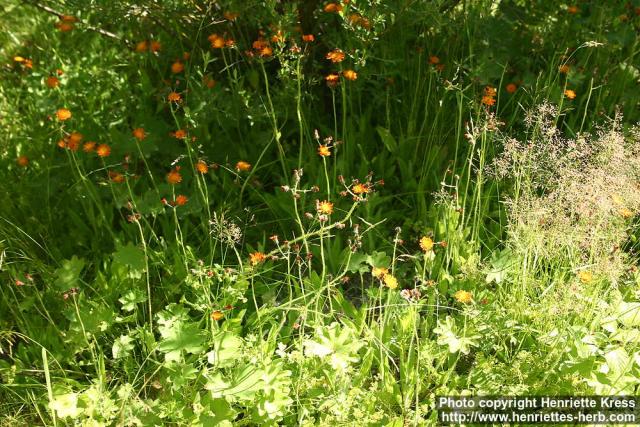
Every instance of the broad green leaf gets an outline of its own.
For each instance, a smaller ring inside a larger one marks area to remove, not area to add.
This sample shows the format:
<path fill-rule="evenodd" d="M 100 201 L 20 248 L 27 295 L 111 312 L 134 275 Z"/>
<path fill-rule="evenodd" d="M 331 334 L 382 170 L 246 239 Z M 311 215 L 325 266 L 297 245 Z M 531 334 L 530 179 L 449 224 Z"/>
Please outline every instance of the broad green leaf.
<path fill-rule="evenodd" d="M 80 275 L 85 265 L 85 261 L 74 256 L 69 260 L 62 261 L 62 267 L 56 269 L 55 273 L 56 279 L 54 284 L 58 290 L 65 292 L 75 287 L 78 287 Z"/>

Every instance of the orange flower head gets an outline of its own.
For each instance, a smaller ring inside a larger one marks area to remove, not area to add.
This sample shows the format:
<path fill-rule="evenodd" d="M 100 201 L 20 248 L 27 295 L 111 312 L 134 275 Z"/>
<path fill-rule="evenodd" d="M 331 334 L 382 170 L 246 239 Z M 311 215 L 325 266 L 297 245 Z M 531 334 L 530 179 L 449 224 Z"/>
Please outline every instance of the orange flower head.
<path fill-rule="evenodd" d="M 126 180 L 125 179 L 124 175 L 118 172 L 113 171 L 109 171 L 108 173 L 109 177 L 110 180 L 115 183 L 122 183 Z"/>
<path fill-rule="evenodd" d="M 145 139 L 147 135 L 144 129 L 140 127 L 139 128 L 135 128 L 132 132 L 132 134 L 134 137 L 136 139 L 140 141 L 141 141 Z"/>
<path fill-rule="evenodd" d="M 155 53 L 161 50 L 161 43 L 158 41 L 151 41 L 150 44 L 150 50 Z"/>
<path fill-rule="evenodd" d="M 433 55 L 429 57 L 429 64 L 434 65 L 439 64 L 440 62 L 440 60 L 438 56 Z"/>
<path fill-rule="evenodd" d="M 559 66 L 559 72 L 563 74 L 568 74 L 570 70 L 570 66 L 567 64 L 563 64 Z"/>
<path fill-rule="evenodd" d="M 624 207 L 618 210 L 619 213 L 623 218 L 628 219 L 634 216 L 634 212 L 631 209 Z"/>
<path fill-rule="evenodd" d="M 230 38 L 225 40 L 225 46 L 230 48 L 235 46 L 235 41 L 232 39 Z"/>
<path fill-rule="evenodd" d="M 326 58 L 328 60 L 329 60 L 334 63 L 338 63 L 342 62 L 345 58 L 345 55 L 343 51 L 339 49 L 335 49 L 327 53 Z"/>
<path fill-rule="evenodd" d="M 199 173 L 204 174 L 208 173 L 209 168 L 206 162 L 202 160 L 199 160 L 196 164 L 196 169 Z"/>
<path fill-rule="evenodd" d="M 254 252 L 249 255 L 250 261 L 251 266 L 255 266 L 265 261 L 266 260 L 266 256 L 264 253 L 260 252 Z"/>
<path fill-rule="evenodd" d="M 182 99 L 181 95 L 178 93 L 173 91 L 168 94 L 167 99 L 170 102 L 175 102 L 177 103 L 181 101 Z"/>
<path fill-rule="evenodd" d="M 203 82 L 207 87 L 207 88 L 211 89 L 216 86 L 217 81 L 210 76 L 208 75 L 203 78 Z"/>
<path fill-rule="evenodd" d="M 219 310 L 216 310 L 212 312 L 210 316 L 212 320 L 217 321 L 221 320 L 224 318 L 224 314 L 223 312 Z"/>
<path fill-rule="evenodd" d="M 341 12 L 343 9 L 342 5 L 335 3 L 329 3 L 325 5 L 323 11 L 329 13 L 334 13 Z"/>
<path fill-rule="evenodd" d="M 348 69 L 348 70 L 343 71 L 343 76 L 348 80 L 353 81 L 357 79 L 358 77 L 358 73 L 353 70 Z"/>
<path fill-rule="evenodd" d="M 302 36 L 302 40 L 305 42 L 311 42 L 315 41 L 315 38 L 313 34 L 306 34 Z"/>
<path fill-rule="evenodd" d="M 494 97 L 497 95 L 497 91 L 494 87 L 490 86 L 486 86 L 484 89 L 484 94 L 485 96 Z"/>
<path fill-rule="evenodd" d="M 426 253 L 427 253 L 433 250 L 434 244 L 433 240 L 429 237 L 428 236 L 424 236 L 420 239 L 419 244 L 420 248 Z"/>
<path fill-rule="evenodd" d="M 219 35 L 214 33 L 209 36 L 208 39 L 210 43 L 212 48 L 219 49 L 224 47 L 225 46 L 225 42 L 224 38 Z"/>
<path fill-rule="evenodd" d="M 83 144 L 83 151 L 87 153 L 93 152 L 94 151 L 96 146 L 96 142 L 90 141 L 88 141 Z"/>
<path fill-rule="evenodd" d="M 83 136 L 81 133 L 77 132 L 72 132 L 68 137 L 68 139 L 70 143 L 72 142 L 77 144 L 81 142 L 83 138 Z"/>
<path fill-rule="evenodd" d="M 273 50 L 270 46 L 266 46 L 260 50 L 260 56 L 263 57 L 268 57 L 272 56 L 273 52 Z"/>
<path fill-rule="evenodd" d="M 69 138 L 67 138 L 66 142 L 66 146 L 69 150 L 74 151 L 74 152 L 78 150 L 80 146 L 80 141 L 76 140 L 72 140 Z"/>
<path fill-rule="evenodd" d="M 182 177 L 180 173 L 178 168 L 175 168 L 168 173 L 166 177 L 167 182 L 172 185 L 176 185 L 182 181 Z"/>
<path fill-rule="evenodd" d="M 317 209 L 318 213 L 326 215 L 330 215 L 332 214 L 334 209 L 333 208 L 334 204 L 330 202 L 325 200 L 326 201 L 317 201 Z"/>
<path fill-rule="evenodd" d="M 245 172 L 250 170 L 252 166 L 251 164 L 245 161 L 238 161 L 235 167 L 237 171 L 241 172 Z"/>
<path fill-rule="evenodd" d="M 68 22 L 71 23 L 77 22 L 77 18 L 71 15 L 63 15 L 59 18 L 64 22 Z"/>
<path fill-rule="evenodd" d="M 187 137 L 187 133 L 186 130 L 182 129 L 179 129 L 172 133 L 172 135 L 177 139 L 184 139 Z"/>
<path fill-rule="evenodd" d="M 575 5 L 572 5 L 567 7 L 567 12 L 571 14 L 577 14 L 579 12 L 579 8 Z"/>
<path fill-rule="evenodd" d="M 366 194 L 370 192 L 370 188 L 368 185 L 360 183 L 356 183 L 352 188 L 352 192 L 355 194 L 359 195 Z"/>
<path fill-rule="evenodd" d="M 516 92 L 518 88 L 516 84 L 512 83 L 508 83 L 505 88 L 508 93 L 512 94 Z"/>
<path fill-rule="evenodd" d="M 146 41 L 141 41 L 136 44 L 135 51 L 139 53 L 142 53 L 148 50 L 149 48 L 149 43 Z"/>
<path fill-rule="evenodd" d="M 317 151 L 319 156 L 320 155 L 322 157 L 327 157 L 331 155 L 330 147 L 326 145 L 320 145 Z"/>
<path fill-rule="evenodd" d="M 61 108 L 56 111 L 57 120 L 61 121 L 65 121 L 71 118 L 73 116 L 72 115 L 71 111 L 65 108 Z"/>
<path fill-rule="evenodd" d="M 175 200 L 175 205 L 180 206 L 185 206 L 188 201 L 188 197 L 184 195 L 178 195 Z"/>
<path fill-rule="evenodd" d="M 495 105 L 496 101 L 493 97 L 486 95 L 482 97 L 482 104 L 486 105 L 487 106 L 491 106 Z"/>
<path fill-rule="evenodd" d="M 173 74 L 177 74 L 183 72 L 184 68 L 184 64 L 180 61 L 175 61 L 171 66 L 171 71 Z"/>
<path fill-rule="evenodd" d="M 568 89 L 564 91 L 564 95 L 569 99 L 572 100 L 576 98 L 576 93 L 574 90 Z"/>
<path fill-rule="evenodd" d="M 55 24 L 56 28 L 58 28 L 59 31 L 64 32 L 69 32 L 73 30 L 74 28 L 74 24 L 70 22 L 66 22 L 62 21 Z"/>
<path fill-rule="evenodd" d="M 253 49 L 257 50 L 259 51 L 268 46 L 268 42 L 262 38 L 258 38 L 260 39 L 255 40 L 252 44 Z"/>
<path fill-rule="evenodd" d="M 109 156 L 111 153 L 111 149 L 109 145 L 103 143 L 103 144 L 98 145 L 96 149 L 96 153 L 98 156 L 103 158 Z"/>
<path fill-rule="evenodd" d="M 326 76 L 325 79 L 326 82 L 329 87 L 336 87 L 339 82 L 339 75 L 333 73 Z"/>
<path fill-rule="evenodd" d="M 16 163 L 21 167 L 27 167 L 29 163 L 29 159 L 27 156 L 23 155 L 22 155 L 17 158 Z"/>
<path fill-rule="evenodd" d="M 57 142 L 57 146 L 62 149 L 63 149 L 67 148 L 67 144 L 66 140 L 62 139 Z"/>
<path fill-rule="evenodd" d="M 53 76 L 50 76 L 45 79 L 45 84 L 50 88 L 54 88 L 58 87 L 59 83 L 59 79 L 57 77 Z"/>

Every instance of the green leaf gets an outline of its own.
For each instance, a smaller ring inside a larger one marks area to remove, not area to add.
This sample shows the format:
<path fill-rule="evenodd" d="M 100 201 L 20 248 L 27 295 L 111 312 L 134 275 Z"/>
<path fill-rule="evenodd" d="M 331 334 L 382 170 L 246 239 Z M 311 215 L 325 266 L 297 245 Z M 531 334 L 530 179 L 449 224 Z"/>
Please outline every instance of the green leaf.
<path fill-rule="evenodd" d="M 128 266 L 132 271 L 141 272 L 145 270 L 145 255 L 142 249 L 139 248 L 130 243 L 125 246 L 117 244 L 117 251 L 113 255 L 114 262 Z"/>
<path fill-rule="evenodd" d="M 126 357 L 134 347 L 133 343 L 134 339 L 128 335 L 122 335 L 114 341 L 112 348 L 112 354 L 114 359 L 118 359 Z"/>
<path fill-rule="evenodd" d="M 134 310 L 137 304 L 147 301 L 147 295 L 139 289 L 131 289 L 122 295 L 122 297 L 118 300 L 122 305 L 122 310 L 129 312 Z"/>
<path fill-rule="evenodd" d="M 85 265 L 85 261 L 74 256 L 69 260 L 64 260 L 62 263 L 62 267 L 56 269 L 55 273 L 56 279 L 54 284 L 58 290 L 65 292 L 70 289 L 78 286 L 80 275 Z"/>
<path fill-rule="evenodd" d="M 627 327 L 640 327 L 640 302 L 622 302 L 617 306 L 617 311 L 618 321 L 623 325 Z"/>
<path fill-rule="evenodd" d="M 205 349 L 204 344 L 206 338 L 205 333 L 196 323 L 188 321 L 188 315 L 187 310 L 183 307 L 172 303 L 166 310 L 158 314 L 158 328 L 161 338 L 157 349 L 165 354 L 165 361 L 180 361 L 182 358 L 182 353 L 193 354 L 201 353 Z"/>
<path fill-rule="evenodd" d="M 376 130 L 382 141 L 389 152 L 394 153 L 399 145 L 389 130 L 380 126 L 376 126 Z"/>

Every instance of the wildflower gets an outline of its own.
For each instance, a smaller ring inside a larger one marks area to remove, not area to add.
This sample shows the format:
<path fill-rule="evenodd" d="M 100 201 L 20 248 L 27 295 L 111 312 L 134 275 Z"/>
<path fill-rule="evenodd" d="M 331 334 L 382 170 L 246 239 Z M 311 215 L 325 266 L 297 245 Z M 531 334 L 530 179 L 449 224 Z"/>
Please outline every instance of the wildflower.
<path fill-rule="evenodd" d="M 60 22 L 57 22 L 55 25 L 56 29 L 57 27 L 59 31 L 64 32 L 68 32 L 73 30 L 75 28 L 74 27 L 73 23 L 69 22 L 65 22 L 64 21 Z"/>
<path fill-rule="evenodd" d="M 141 141 L 145 139 L 147 135 L 144 129 L 140 127 L 139 128 L 135 128 L 132 132 L 132 134 L 137 140 Z"/>
<path fill-rule="evenodd" d="M 457 301 L 464 304 L 469 303 L 472 301 L 472 295 L 470 292 L 463 290 L 457 290 L 459 291 L 455 292 L 454 297 Z"/>
<path fill-rule="evenodd" d="M 23 155 L 22 155 L 18 157 L 16 161 L 19 166 L 22 167 L 27 167 L 29 163 L 29 160 L 27 156 Z"/>
<path fill-rule="evenodd" d="M 211 319 L 215 321 L 218 321 L 224 318 L 224 314 L 223 312 L 219 310 L 216 310 L 211 313 Z"/>
<path fill-rule="evenodd" d="M 273 49 L 269 46 L 265 46 L 259 52 L 261 57 L 267 57 L 272 56 L 273 52 Z"/>
<path fill-rule="evenodd" d="M 482 97 L 482 104 L 489 106 L 493 106 L 496 102 L 495 98 L 486 95 Z"/>
<path fill-rule="evenodd" d="M 485 96 L 494 97 L 497 95 L 497 91 L 494 87 L 490 86 L 486 86 L 484 89 L 484 94 Z"/>
<path fill-rule="evenodd" d="M 59 18 L 64 22 L 68 22 L 71 23 L 77 22 L 77 18 L 71 15 L 63 15 Z"/>
<path fill-rule="evenodd" d="M 582 284 L 590 284 L 593 279 L 593 274 L 592 272 L 587 270 L 583 270 L 578 273 L 578 278 Z"/>
<path fill-rule="evenodd" d="M 318 213 L 322 214 L 329 215 L 333 213 L 333 203 L 330 202 L 325 200 L 326 201 L 316 201 L 316 206 Z"/>
<path fill-rule="evenodd" d="M 23 63 L 26 59 L 24 57 L 20 56 L 14 56 L 13 61 L 19 63 Z"/>
<path fill-rule="evenodd" d="M 201 160 L 197 162 L 195 166 L 196 169 L 199 173 L 204 174 L 208 173 L 208 166 L 206 162 L 202 160 Z"/>
<path fill-rule="evenodd" d="M 177 74 L 182 72 L 184 69 L 184 64 L 180 61 L 175 61 L 171 66 L 171 71 L 173 74 Z"/>
<path fill-rule="evenodd" d="M 69 119 L 72 115 L 71 111 L 65 108 L 61 108 L 56 111 L 56 115 L 59 121 L 65 121 Z"/>
<path fill-rule="evenodd" d="M 67 143 L 66 140 L 62 139 L 64 140 L 59 140 L 57 143 L 57 145 L 59 148 L 64 149 L 67 147 Z"/>
<path fill-rule="evenodd" d="M 330 147 L 327 145 L 320 145 L 317 151 L 319 156 L 320 155 L 322 157 L 327 157 L 331 155 Z"/>
<path fill-rule="evenodd" d="M 175 200 L 175 205 L 180 206 L 184 206 L 188 201 L 188 197 L 184 195 L 178 195 Z"/>
<path fill-rule="evenodd" d="M 334 49 L 334 50 L 327 53 L 326 58 L 328 60 L 329 60 L 334 63 L 338 63 L 342 62 L 345 58 L 345 55 L 343 51 L 339 49 Z"/>
<path fill-rule="evenodd" d="M 175 102 L 177 103 L 181 101 L 182 99 L 181 95 L 178 93 L 173 91 L 168 94 L 167 99 L 170 102 Z"/>
<path fill-rule="evenodd" d="M 167 174 L 166 179 L 169 184 L 174 185 L 178 184 L 182 181 L 182 177 L 180 173 L 179 172 L 179 167 L 176 167 L 176 168 L 172 170 Z"/>
<path fill-rule="evenodd" d="M 153 41 L 153 39 L 150 43 L 150 50 L 155 53 L 161 50 L 161 43 L 158 41 Z"/>
<path fill-rule="evenodd" d="M 214 88 L 217 82 L 210 76 L 208 75 L 203 78 L 203 82 L 209 89 Z"/>
<path fill-rule="evenodd" d="M 50 88 L 54 88 L 58 87 L 59 83 L 59 79 L 57 77 L 53 76 L 50 76 L 45 79 L 45 84 Z"/>
<path fill-rule="evenodd" d="M 396 289 L 398 286 L 398 282 L 396 278 L 393 275 L 389 274 L 385 274 L 383 277 L 383 281 L 385 285 L 386 286 L 391 289 Z"/>
<path fill-rule="evenodd" d="M 324 6 L 324 12 L 330 13 L 334 13 L 341 12 L 343 9 L 342 5 L 335 3 L 328 3 L 328 4 Z"/>
<path fill-rule="evenodd" d="M 563 64 L 559 66 L 559 72 L 563 74 L 568 74 L 568 73 L 570 70 L 570 66 L 566 64 Z"/>
<path fill-rule="evenodd" d="M 74 152 L 78 150 L 80 145 L 80 141 L 77 139 L 66 138 L 66 147 L 72 151 L 74 151 Z"/>
<path fill-rule="evenodd" d="M 83 135 L 78 132 L 72 132 L 69 136 L 68 138 L 70 143 L 78 144 L 82 141 L 83 137 Z"/>
<path fill-rule="evenodd" d="M 631 210 L 625 207 L 618 210 L 619 213 L 623 218 L 628 219 L 634 216 L 634 212 Z"/>
<path fill-rule="evenodd" d="M 420 239 L 419 244 L 420 248 L 426 253 L 432 251 L 434 246 L 434 242 L 431 238 L 427 236 L 424 236 Z"/>
<path fill-rule="evenodd" d="M 148 42 L 145 40 L 146 41 L 141 41 L 136 44 L 135 51 L 139 53 L 142 53 L 148 50 L 149 46 Z"/>
<path fill-rule="evenodd" d="M 225 19 L 229 20 L 230 21 L 235 21 L 239 15 L 239 13 L 229 11 L 225 11 L 223 15 Z"/>
<path fill-rule="evenodd" d="M 567 12 L 571 14 L 577 14 L 579 12 L 579 8 L 575 5 L 572 5 L 567 7 Z"/>
<path fill-rule="evenodd" d="M 115 183 L 122 183 L 126 180 L 125 179 L 124 175 L 118 172 L 110 171 L 108 172 L 109 178 L 110 180 Z"/>
<path fill-rule="evenodd" d="M 380 279 L 381 279 L 386 275 L 388 274 L 388 269 L 383 267 L 373 267 L 372 270 L 372 275 L 377 278 Z"/>
<path fill-rule="evenodd" d="M 265 261 L 266 260 L 266 256 L 264 253 L 260 252 L 254 252 L 249 255 L 250 259 L 250 264 L 251 266 L 255 266 Z"/>
<path fill-rule="evenodd" d="M 260 39 L 255 40 L 252 44 L 253 49 L 257 50 L 259 51 L 268 46 L 268 42 L 262 38 L 258 38 Z"/>
<path fill-rule="evenodd" d="M 315 38 L 313 34 L 306 34 L 302 36 L 302 40 L 305 42 L 312 42 L 316 39 Z"/>
<path fill-rule="evenodd" d="M 96 142 L 90 141 L 88 141 L 83 144 L 83 151 L 87 153 L 94 151 L 96 146 Z"/>
<path fill-rule="evenodd" d="M 445 68 L 445 64 L 439 63 L 441 64 L 436 64 L 435 67 L 438 72 L 442 72 Z"/>
<path fill-rule="evenodd" d="M 176 138 L 177 139 L 185 139 L 187 135 L 187 133 L 186 131 L 182 129 L 179 129 L 172 133 L 172 136 Z"/>
<path fill-rule="evenodd" d="M 109 156 L 111 153 L 111 149 L 109 145 L 105 144 L 101 144 L 97 146 L 96 151 L 97 155 L 104 158 L 105 157 Z"/>
<path fill-rule="evenodd" d="M 352 188 L 353 193 L 358 195 L 365 194 L 370 192 L 370 188 L 368 185 L 360 183 L 356 183 Z"/>
<path fill-rule="evenodd" d="M 433 55 L 429 57 L 429 64 L 434 65 L 439 64 L 440 62 L 440 60 L 438 56 Z"/>
<path fill-rule="evenodd" d="M 236 164 L 235 169 L 240 172 L 241 171 L 243 172 L 248 171 L 252 168 L 251 164 L 245 161 L 238 161 Z"/>
<path fill-rule="evenodd" d="M 357 72 L 354 71 L 349 69 L 350 70 L 346 70 L 342 73 L 345 78 L 352 81 L 356 80 L 358 76 Z"/>
<path fill-rule="evenodd" d="M 339 75 L 333 73 L 326 76 L 325 79 L 329 87 L 334 87 L 338 84 L 339 80 Z"/>
<path fill-rule="evenodd" d="M 508 83 L 505 88 L 508 93 L 512 94 L 516 92 L 518 88 L 516 84 L 512 83 Z"/>
<path fill-rule="evenodd" d="M 286 39 L 284 35 L 281 30 L 278 30 L 271 38 L 271 42 L 276 43 L 283 43 L 285 40 Z"/>
<path fill-rule="evenodd" d="M 568 99 L 573 100 L 575 97 L 576 99 L 576 93 L 574 90 L 568 89 L 564 91 L 564 94 Z"/>

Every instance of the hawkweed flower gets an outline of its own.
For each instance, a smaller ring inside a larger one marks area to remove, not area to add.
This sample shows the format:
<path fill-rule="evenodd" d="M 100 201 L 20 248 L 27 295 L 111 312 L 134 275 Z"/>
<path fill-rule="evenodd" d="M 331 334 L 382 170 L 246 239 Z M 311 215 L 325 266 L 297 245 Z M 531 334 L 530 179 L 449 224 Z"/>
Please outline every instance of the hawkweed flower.
<path fill-rule="evenodd" d="M 179 129 L 177 130 L 171 134 L 174 138 L 179 139 L 184 139 L 187 137 L 187 133 L 186 130 L 182 129 Z"/>
<path fill-rule="evenodd" d="M 21 155 L 17 158 L 16 163 L 21 167 L 27 167 L 29 163 L 29 158 L 25 155 Z"/>
<path fill-rule="evenodd" d="M 158 41 L 153 41 L 153 39 L 150 43 L 150 45 L 149 49 L 153 52 L 155 53 L 160 51 L 162 46 L 161 47 L 161 43 Z"/>
<path fill-rule="evenodd" d="M 135 47 L 135 51 L 139 53 L 142 53 L 148 50 L 149 48 L 149 43 L 145 40 L 138 42 Z"/>
<path fill-rule="evenodd" d="M 179 172 L 180 168 L 181 167 L 177 166 L 167 174 L 166 179 L 169 184 L 174 185 L 178 184 L 182 181 L 182 177 L 180 173 Z"/>
<path fill-rule="evenodd" d="M 210 315 L 212 320 L 217 321 L 221 320 L 224 318 L 224 314 L 223 312 L 219 310 L 215 310 Z"/>
<path fill-rule="evenodd" d="M 95 151 L 96 146 L 96 142 L 90 141 L 88 141 L 83 144 L 83 150 L 85 153 L 89 153 Z"/>
<path fill-rule="evenodd" d="M 563 74 L 568 74 L 570 70 L 570 66 L 567 64 L 563 64 L 559 66 L 559 72 Z"/>
<path fill-rule="evenodd" d="M 65 108 L 61 108 L 56 111 L 56 116 L 59 121 L 65 121 L 71 118 L 73 116 L 72 115 L 71 111 Z"/>
<path fill-rule="evenodd" d="M 177 74 L 183 72 L 184 70 L 184 64 L 180 61 L 175 61 L 171 66 L 171 71 L 173 74 Z"/>
<path fill-rule="evenodd" d="M 373 276 L 379 279 L 381 279 L 386 275 L 389 273 L 388 269 L 383 267 L 373 267 L 371 272 Z"/>
<path fill-rule="evenodd" d="M 483 96 L 481 101 L 482 103 L 483 104 L 487 106 L 491 106 L 495 105 L 496 101 L 492 96 L 488 96 L 486 95 L 484 96 Z"/>
<path fill-rule="evenodd" d="M 428 236 L 424 236 L 419 240 L 419 245 L 423 252 L 427 253 L 433 250 L 434 245 L 434 241 L 429 237 Z"/>
<path fill-rule="evenodd" d="M 389 274 L 385 274 L 383 277 L 383 281 L 386 287 L 390 289 L 396 289 L 398 286 L 398 282 L 396 278 L 393 275 Z"/>
<path fill-rule="evenodd" d="M 484 89 L 484 94 L 485 96 L 494 97 L 497 95 L 497 91 L 494 87 L 490 86 L 486 86 Z"/>
<path fill-rule="evenodd" d="M 50 76 L 46 78 L 45 81 L 46 86 L 53 89 L 59 86 L 59 80 L 57 77 L 53 76 Z"/>
<path fill-rule="evenodd" d="M 266 256 L 264 253 L 260 252 L 254 252 L 249 255 L 250 266 L 255 266 L 265 261 L 266 260 Z"/>
<path fill-rule="evenodd" d="M 324 12 L 330 13 L 334 13 L 341 12 L 343 9 L 342 5 L 336 3 L 332 3 L 334 2 L 326 4 L 323 8 Z"/>
<path fill-rule="evenodd" d="M 345 55 L 343 51 L 339 49 L 334 49 L 334 50 L 327 53 L 326 58 L 326 59 L 331 61 L 333 63 L 338 63 L 342 62 L 345 58 Z"/>
<path fill-rule="evenodd" d="M 331 87 L 336 87 L 339 82 L 339 75 L 337 74 L 331 73 L 325 77 L 325 80 L 328 86 Z"/>
<path fill-rule="evenodd" d="M 362 183 L 358 183 L 354 184 L 351 190 L 354 194 L 359 195 L 361 195 L 369 193 L 371 189 L 369 185 Z"/>
<path fill-rule="evenodd" d="M 353 70 L 349 69 L 342 72 L 344 78 L 351 81 L 355 81 L 358 77 L 358 73 Z"/>
<path fill-rule="evenodd" d="M 132 134 L 134 137 L 136 139 L 140 141 L 141 141 L 145 139 L 147 135 L 144 129 L 140 127 L 139 128 L 135 128 L 132 132 Z"/>
<path fill-rule="evenodd" d="M 111 149 L 109 145 L 104 143 L 99 145 L 98 145 L 96 149 L 96 153 L 98 156 L 103 158 L 109 156 L 111 153 Z"/>
<path fill-rule="evenodd" d="M 208 173 L 209 168 L 206 162 L 202 160 L 200 160 L 196 163 L 195 167 L 198 172 L 202 174 L 204 174 Z"/>
<path fill-rule="evenodd" d="M 334 205 L 332 202 L 326 201 L 327 200 L 323 201 L 316 200 L 316 209 L 318 213 L 326 215 L 330 215 L 333 213 Z"/>
<path fill-rule="evenodd" d="M 250 170 L 252 166 L 251 164 L 245 161 L 238 161 L 235 166 L 235 169 L 239 172 L 245 172 Z"/>
<path fill-rule="evenodd" d="M 331 154 L 330 147 L 327 145 L 321 144 L 318 148 L 318 150 L 317 151 L 319 156 L 324 157 L 329 157 Z"/>
<path fill-rule="evenodd" d="M 184 195 L 181 194 L 176 197 L 175 202 L 174 202 L 176 206 L 185 206 L 188 201 L 188 197 Z"/>
<path fill-rule="evenodd" d="M 622 208 L 618 210 L 618 212 L 624 219 L 628 219 L 634 216 L 634 212 L 631 210 L 625 207 Z"/>
<path fill-rule="evenodd" d="M 125 178 L 123 174 L 115 171 L 109 171 L 108 174 L 109 180 L 115 183 L 119 184 L 124 182 Z"/>
<path fill-rule="evenodd" d="M 429 57 L 429 64 L 434 65 L 441 63 L 440 62 L 440 58 L 437 56 L 433 55 Z"/>
<path fill-rule="evenodd" d="M 564 91 L 564 95 L 569 99 L 572 100 L 576 98 L 576 93 L 574 90 L 568 89 Z"/>
<path fill-rule="evenodd" d="M 593 274 L 592 272 L 587 270 L 583 270 L 583 271 L 578 272 L 578 277 L 579 281 L 583 284 L 588 284 L 592 282 L 593 278 Z"/>
<path fill-rule="evenodd" d="M 305 42 L 309 43 L 315 41 L 315 38 L 313 34 L 306 34 L 302 36 L 302 40 Z"/>
<path fill-rule="evenodd" d="M 167 99 L 169 102 L 173 102 L 177 103 L 181 102 L 182 98 L 180 94 L 174 91 L 173 91 L 168 94 Z"/>
<path fill-rule="evenodd" d="M 224 18 L 229 21 L 234 21 L 239 17 L 239 13 L 230 11 L 225 11 L 223 14 Z"/>
<path fill-rule="evenodd" d="M 579 12 L 579 8 L 575 5 L 571 5 L 567 7 L 567 12 L 571 14 L 577 14 Z"/>
<path fill-rule="evenodd" d="M 464 290 L 459 290 L 454 294 L 454 298 L 460 303 L 466 304 L 471 302 L 472 300 L 472 293 Z"/>
<path fill-rule="evenodd" d="M 508 83 L 505 88 L 508 93 L 511 94 L 515 93 L 517 91 L 518 87 L 515 83 Z"/>

